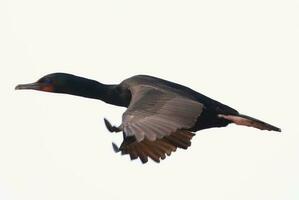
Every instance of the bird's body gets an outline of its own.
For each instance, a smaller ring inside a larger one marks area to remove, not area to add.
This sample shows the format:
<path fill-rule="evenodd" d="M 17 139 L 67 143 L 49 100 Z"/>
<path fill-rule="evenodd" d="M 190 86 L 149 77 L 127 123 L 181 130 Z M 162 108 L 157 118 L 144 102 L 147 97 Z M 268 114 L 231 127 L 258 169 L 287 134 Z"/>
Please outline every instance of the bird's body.
<path fill-rule="evenodd" d="M 194 131 L 194 132 L 202 129 L 214 127 L 219 127 L 226 126 L 230 121 L 218 117 L 217 115 L 221 113 L 224 114 L 237 114 L 238 112 L 231 108 L 197 92 L 185 86 L 168 81 L 158 78 L 150 76 L 144 75 L 137 75 L 123 81 L 120 85 L 125 90 L 132 88 L 142 87 L 143 88 L 151 88 L 152 91 L 158 91 L 162 93 L 166 96 L 173 96 L 180 97 L 191 100 L 197 102 L 202 105 L 202 109 L 201 113 L 198 113 L 198 118 L 196 122 L 191 128 L 189 126 L 188 130 Z M 147 95 L 143 98 L 147 98 L 147 102 L 151 100 L 149 98 L 154 95 Z M 143 109 L 144 104 L 142 104 L 140 109 Z M 151 109 L 153 109 L 154 105 L 151 105 Z"/>
<path fill-rule="evenodd" d="M 230 123 L 255 127 L 264 130 L 269 130 L 280 131 L 280 129 L 264 122 L 242 114 L 232 108 L 199 93 L 187 87 L 169 81 L 154 77 L 145 75 L 138 75 L 127 79 L 116 85 L 106 85 L 96 81 L 64 73 L 54 73 L 44 77 L 32 84 L 18 85 L 15 89 L 32 89 L 50 92 L 64 93 L 91 98 L 99 99 L 107 103 L 128 108 L 123 115 L 121 125 L 117 127 L 111 125 L 109 121 L 105 119 L 105 123 L 108 129 L 112 132 L 123 131 L 124 140 L 122 144 L 119 148 L 114 144 L 115 151 L 120 151 L 124 154 L 129 154 L 132 159 L 140 158 L 143 163 L 147 161 L 149 157 L 158 162 L 163 159 L 178 147 L 186 149 L 191 145 L 190 141 L 196 131 L 208 128 L 226 126 Z"/>
<path fill-rule="evenodd" d="M 140 87 L 140 85 L 150 87 L 155 90 L 163 92 L 163 94 L 179 96 L 188 99 L 195 101 L 203 105 L 202 112 L 194 126 L 189 130 L 196 131 L 207 128 L 216 127 L 220 127 L 228 125 L 229 121 L 221 119 L 216 115 L 221 114 L 228 114 L 233 115 L 238 113 L 236 110 L 230 107 L 212 99 L 185 86 L 155 77 L 144 75 L 137 75 L 125 80 L 120 84 L 126 88 Z"/>

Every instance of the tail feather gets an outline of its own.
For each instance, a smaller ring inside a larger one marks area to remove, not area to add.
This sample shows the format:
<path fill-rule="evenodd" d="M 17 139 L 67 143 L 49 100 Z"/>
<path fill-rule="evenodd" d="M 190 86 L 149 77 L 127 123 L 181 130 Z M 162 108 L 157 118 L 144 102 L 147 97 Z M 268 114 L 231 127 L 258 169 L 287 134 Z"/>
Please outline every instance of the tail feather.
<path fill-rule="evenodd" d="M 236 115 L 227 115 L 219 114 L 218 116 L 222 118 L 226 119 L 238 125 L 242 125 L 252 127 L 257 128 L 261 130 L 264 130 L 281 132 L 281 129 L 272 125 L 262 121 L 249 116 L 244 115 L 240 114 Z"/>

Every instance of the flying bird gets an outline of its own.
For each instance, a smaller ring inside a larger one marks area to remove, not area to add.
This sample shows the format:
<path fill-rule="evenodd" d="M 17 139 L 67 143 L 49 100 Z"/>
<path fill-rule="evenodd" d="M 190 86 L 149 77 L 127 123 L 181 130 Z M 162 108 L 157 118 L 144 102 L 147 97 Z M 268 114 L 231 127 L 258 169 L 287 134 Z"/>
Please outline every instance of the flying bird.
<path fill-rule="evenodd" d="M 148 162 L 148 157 L 157 162 L 164 159 L 178 148 L 187 149 L 191 144 L 191 140 L 195 132 L 204 129 L 216 127 L 224 127 L 231 123 L 252 127 L 263 130 L 274 131 L 280 132 L 281 129 L 260 120 L 241 114 L 236 110 L 182 85 L 158 78 L 145 75 L 137 75 L 127 79 L 118 84 L 107 85 L 93 80 L 65 73 L 52 73 L 41 78 L 36 82 L 28 84 L 20 84 L 14 88 L 18 90 L 29 89 L 48 92 L 69 94 L 89 98 L 98 99 L 110 104 L 127 108 L 122 117 L 122 123 L 118 126 L 114 126 L 106 119 L 103 121 L 110 132 L 123 132 L 123 141 L 120 147 L 113 143 L 113 149 L 117 152 L 130 155 L 131 160 L 139 158 L 144 163 Z"/>

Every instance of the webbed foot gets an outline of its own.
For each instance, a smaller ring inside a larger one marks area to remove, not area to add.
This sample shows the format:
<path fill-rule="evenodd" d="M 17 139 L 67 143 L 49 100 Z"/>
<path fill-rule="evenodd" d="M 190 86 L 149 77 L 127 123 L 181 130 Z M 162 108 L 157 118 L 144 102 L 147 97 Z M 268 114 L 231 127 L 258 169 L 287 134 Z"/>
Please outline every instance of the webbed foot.
<path fill-rule="evenodd" d="M 123 131 L 117 127 L 111 125 L 111 123 L 105 118 L 104 117 L 104 122 L 106 126 L 107 129 L 111 132 L 118 132 Z"/>

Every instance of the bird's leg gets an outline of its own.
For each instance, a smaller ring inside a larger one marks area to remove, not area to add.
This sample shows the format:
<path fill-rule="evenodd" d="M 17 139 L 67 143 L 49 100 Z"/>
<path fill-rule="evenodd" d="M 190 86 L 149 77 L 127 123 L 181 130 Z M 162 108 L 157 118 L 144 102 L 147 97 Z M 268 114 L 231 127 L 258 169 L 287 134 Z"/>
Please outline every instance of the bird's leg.
<path fill-rule="evenodd" d="M 111 132 L 118 132 L 123 131 L 118 127 L 112 126 L 110 122 L 106 119 L 104 117 L 104 121 L 107 129 Z"/>
<path fill-rule="evenodd" d="M 118 132 L 123 131 L 118 127 L 112 126 L 110 122 L 105 118 L 104 117 L 104 122 L 106 126 L 107 129 L 111 132 Z M 114 143 L 112 141 L 112 146 L 115 153 L 121 152 L 120 151 L 120 150 L 118 146 Z"/>
<path fill-rule="evenodd" d="M 112 142 L 112 146 L 115 153 L 121 152 L 120 151 L 119 147 L 116 145 L 116 144 Z"/>

